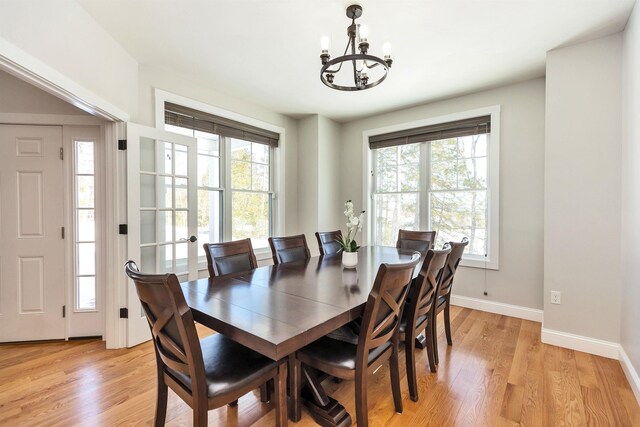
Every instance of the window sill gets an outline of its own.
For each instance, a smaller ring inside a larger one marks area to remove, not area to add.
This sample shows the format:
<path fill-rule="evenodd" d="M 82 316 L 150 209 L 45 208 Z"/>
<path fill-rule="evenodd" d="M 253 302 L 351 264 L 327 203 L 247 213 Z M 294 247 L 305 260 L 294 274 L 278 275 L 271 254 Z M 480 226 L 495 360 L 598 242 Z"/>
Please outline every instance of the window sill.
<path fill-rule="evenodd" d="M 261 249 L 254 250 L 254 251 L 257 261 L 271 260 L 272 258 L 272 254 L 270 248 L 259 248 Z"/>
<path fill-rule="evenodd" d="M 460 266 L 474 268 L 486 269 L 491 270 L 499 270 L 499 265 L 497 261 L 493 261 L 481 259 L 467 259 L 463 258 L 460 262 Z"/>

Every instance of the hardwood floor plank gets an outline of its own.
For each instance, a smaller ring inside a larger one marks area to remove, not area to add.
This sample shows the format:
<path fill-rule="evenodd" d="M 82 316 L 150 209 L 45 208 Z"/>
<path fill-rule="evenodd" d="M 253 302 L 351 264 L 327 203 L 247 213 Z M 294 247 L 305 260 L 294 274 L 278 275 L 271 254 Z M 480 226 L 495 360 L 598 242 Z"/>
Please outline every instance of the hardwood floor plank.
<path fill-rule="evenodd" d="M 607 426 L 611 425 L 608 416 L 600 390 L 583 386 L 581 386 L 582 395 L 585 407 L 586 415 L 586 426 Z"/>
<path fill-rule="evenodd" d="M 451 311 L 453 346 L 447 346 L 441 317 L 437 320 L 440 362 L 437 373 L 430 373 L 424 349 L 416 352 L 416 368 L 420 401 L 409 400 L 404 355 L 400 355 L 401 388 L 404 410 L 402 414 L 395 413 L 389 385 L 389 367 L 383 367 L 369 379 L 369 413 L 371 426 L 534 426 L 583 425 L 640 426 L 640 408 L 618 362 L 541 343 L 539 323 L 453 306 Z M 155 360 L 151 343 L 146 343 L 131 349 L 105 350 L 103 342 L 96 340 L 83 341 L 0 345 L 0 426 L 112 426 L 152 424 L 155 404 Z M 209 426 L 271 426 L 276 422 L 272 404 L 262 404 L 258 390 L 241 397 L 237 407 L 223 407 L 209 412 Z M 170 390 L 167 413 L 167 426 L 192 425 L 191 409 Z M 324 384 L 329 394 L 340 401 L 355 416 L 353 381 L 334 382 L 328 379 Z M 317 425 L 304 408 L 303 416 L 297 427 Z M 200 326 L 197 331 L 203 336 L 212 332 Z"/>

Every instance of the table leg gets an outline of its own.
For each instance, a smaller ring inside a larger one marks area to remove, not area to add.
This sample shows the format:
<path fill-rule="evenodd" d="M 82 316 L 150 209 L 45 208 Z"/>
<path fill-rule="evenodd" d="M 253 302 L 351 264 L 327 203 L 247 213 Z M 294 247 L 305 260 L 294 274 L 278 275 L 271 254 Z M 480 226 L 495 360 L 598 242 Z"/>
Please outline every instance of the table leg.
<path fill-rule="evenodd" d="M 322 426 L 333 426 L 346 427 L 351 426 L 352 422 L 351 417 L 340 403 L 326 394 L 322 386 L 313 369 L 303 366 L 301 370 L 306 381 L 305 386 L 301 394 L 302 401 L 316 422 Z"/>

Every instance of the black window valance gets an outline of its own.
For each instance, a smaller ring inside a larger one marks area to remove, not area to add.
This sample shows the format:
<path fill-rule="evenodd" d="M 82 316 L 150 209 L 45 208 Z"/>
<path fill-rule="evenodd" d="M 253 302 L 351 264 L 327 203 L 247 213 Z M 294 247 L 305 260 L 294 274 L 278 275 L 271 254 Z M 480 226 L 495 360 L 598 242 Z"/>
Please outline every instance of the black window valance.
<path fill-rule="evenodd" d="M 445 139 L 489 133 L 491 130 L 491 115 L 484 116 L 460 120 L 398 131 L 369 137 L 369 148 L 373 149 Z"/>
<path fill-rule="evenodd" d="M 277 147 L 279 142 L 279 134 L 275 132 L 269 131 L 239 122 L 189 108 L 168 102 L 165 102 L 165 123 L 167 124 L 219 135 L 229 137 L 241 139 L 274 147 Z"/>

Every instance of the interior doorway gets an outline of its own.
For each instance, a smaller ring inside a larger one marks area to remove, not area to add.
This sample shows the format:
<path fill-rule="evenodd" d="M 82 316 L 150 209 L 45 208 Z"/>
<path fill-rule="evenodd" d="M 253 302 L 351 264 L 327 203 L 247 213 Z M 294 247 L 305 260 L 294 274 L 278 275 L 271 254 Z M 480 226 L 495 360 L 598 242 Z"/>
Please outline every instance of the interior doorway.
<path fill-rule="evenodd" d="M 91 336 L 105 336 L 105 244 L 105 138 L 106 122 L 93 116 L 21 79 L 0 70 L 0 92 L 7 95 L 0 98 L 0 242 L 0 342 L 47 340 Z"/>

